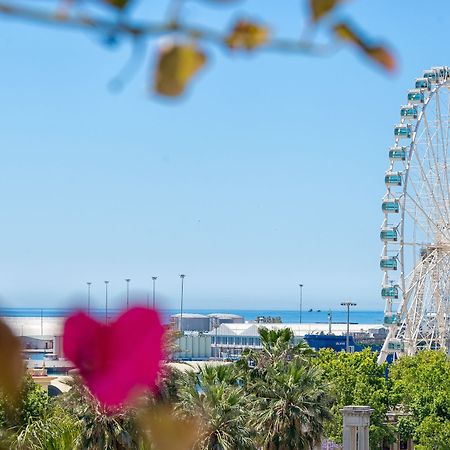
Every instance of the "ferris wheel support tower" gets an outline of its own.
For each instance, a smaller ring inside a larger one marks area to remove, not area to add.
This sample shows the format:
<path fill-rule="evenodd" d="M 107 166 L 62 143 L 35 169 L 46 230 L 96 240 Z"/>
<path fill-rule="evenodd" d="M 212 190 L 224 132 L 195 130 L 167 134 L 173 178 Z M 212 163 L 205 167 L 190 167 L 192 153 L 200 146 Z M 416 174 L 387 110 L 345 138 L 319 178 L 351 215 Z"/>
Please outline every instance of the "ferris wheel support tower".
<path fill-rule="evenodd" d="M 386 192 L 382 202 L 384 217 L 380 233 L 383 249 L 379 265 L 383 273 L 381 295 L 385 302 L 384 324 L 388 327 L 388 334 L 378 358 L 383 363 L 390 353 L 396 358 L 405 355 L 412 355 L 423 349 L 444 350 L 448 352 L 450 348 L 450 159 L 449 149 L 450 129 L 450 67 L 435 67 L 424 72 L 423 77 L 416 79 L 414 88 L 408 91 L 407 104 L 400 107 L 400 121 L 394 128 L 395 145 L 389 149 L 389 168 L 385 175 Z"/>

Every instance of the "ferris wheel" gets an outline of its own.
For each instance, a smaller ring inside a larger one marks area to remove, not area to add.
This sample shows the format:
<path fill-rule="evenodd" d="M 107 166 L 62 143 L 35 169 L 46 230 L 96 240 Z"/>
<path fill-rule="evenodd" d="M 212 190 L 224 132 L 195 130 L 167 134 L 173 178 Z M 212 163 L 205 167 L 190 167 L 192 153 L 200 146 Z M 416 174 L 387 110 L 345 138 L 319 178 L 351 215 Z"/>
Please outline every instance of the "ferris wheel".
<path fill-rule="evenodd" d="M 407 92 L 407 104 L 400 107 L 400 121 L 394 128 L 395 143 L 389 150 L 389 168 L 385 175 L 386 193 L 382 202 L 384 217 L 380 233 L 383 249 L 380 261 L 383 276 L 381 295 L 385 302 L 384 324 L 388 329 L 388 334 L 379 356 L 379 362 L 384 362 L 390 353 L 396 358 L 405 355 L 411 355 L 422 349 L 443 349 L 448 352 L 450 347 L 450 157 L 449 149 L 450 131 L 450 67 L 435 67 L 424 72 L 423 77 L 415 79 L 415 87 Z"/>

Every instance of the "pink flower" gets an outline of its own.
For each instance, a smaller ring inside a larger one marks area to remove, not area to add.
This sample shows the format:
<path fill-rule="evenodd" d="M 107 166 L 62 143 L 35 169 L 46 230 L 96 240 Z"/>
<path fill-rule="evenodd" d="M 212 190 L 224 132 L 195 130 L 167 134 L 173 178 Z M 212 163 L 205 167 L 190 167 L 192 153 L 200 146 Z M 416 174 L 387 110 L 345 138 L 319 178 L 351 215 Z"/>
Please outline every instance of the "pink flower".
<path fill-rule="evenodd" d="M 141 307 L 135 307 L 125 312 L 114 322 L 107 325 L 98 322 L 83 312 L 78 312 L 67 318 L 64 326 L 63 349 L 65 356 L 75 364 L 90 390 L 103 405 L 111 407 L 115 407 L 124 403 L 130 396 L 148 388 L 154 390 L 163 355 L 163 340 L 164 330 L 156 311 Z"/>

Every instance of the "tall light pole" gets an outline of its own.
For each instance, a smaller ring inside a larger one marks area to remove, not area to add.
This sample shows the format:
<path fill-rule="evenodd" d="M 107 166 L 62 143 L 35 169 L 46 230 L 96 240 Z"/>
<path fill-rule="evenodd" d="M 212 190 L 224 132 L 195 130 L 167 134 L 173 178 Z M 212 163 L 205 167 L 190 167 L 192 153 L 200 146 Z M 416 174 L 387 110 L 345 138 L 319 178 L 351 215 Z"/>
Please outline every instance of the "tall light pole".
<path fill-rule="evenodd" d="M 104 281 L 105 285 L 105 324 L 109 323 L 108 322 L 108 285 L 109 281 Z"/>
<path fill-rule="evenodd" d="M 125 280 L 127 284 L 126 299 L 127 311 L 129 308 L 129 287 L 130 279 L 128 278 L 126 279 Z"/>
<path fill-rule="evenodd" d="M 356 306 L 356 303 L 354 303 L 349 301 L 347 302 L 341 302 L 341 306 L 346 306 L 347 310 L 347 327 L 346 346 L 346 352 L 349 352 L 349 343 L 350 329 L 349 324 L 350 326 L 350 307 L 352 306 Z"/>
<path fill-rule="evenodd" d="M 88 286 L 87 293 L 87 300 L 88 310 L 88 314 L 90 314 L 90 310 L 91 296 L 91 282 L 87 282 L 87 288 Z"/>
<path fill-rule="evenodd" d="M 181 284 L 181 288 L 180 307 L 180 322 L 179 327 L 180 325 L 180 329 L 179 331 L 183 332 L 183 310 L 184 290 L 184 279 L 186 275 L 184 274 L 180 274 Z"/>
<path fill-rule="evenodd" d="M 299 322 L 301 325 L 302 321 L 302 299 L 303 295 L 302 294 L 303 288 L 303 284 L 299 284 L 300 290 L 300 296 L 299 313 Z"/>
<path fill-rule="evenodd" d="M 153 287 L 152 294 L 152 306 L 154 310 L 155 308 L 155 283 L 158 277 L 154 276 L 152 276 L 152 289 Z"/>

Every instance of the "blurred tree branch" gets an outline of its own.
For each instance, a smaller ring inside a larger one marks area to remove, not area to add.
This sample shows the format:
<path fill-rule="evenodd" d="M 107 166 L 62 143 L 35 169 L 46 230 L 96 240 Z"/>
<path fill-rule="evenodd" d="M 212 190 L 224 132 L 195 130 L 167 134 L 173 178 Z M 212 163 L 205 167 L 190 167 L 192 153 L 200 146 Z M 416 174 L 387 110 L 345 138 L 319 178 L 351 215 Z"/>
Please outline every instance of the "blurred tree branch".
<path fill-rule="evenodd" d="M 165 36 L 172 40 L 159 49 L 158 62 L 155 71 L 153 88 L 158 94 L 168 96 L 177 96 L 183 93 L 188 83 L 204 65 L 208 58 L 207 53 L 199 46 L 209 44 L 230 51 L 264 51 L 322 56 L 335 52 L 344 43 L 355 46 L 367 56 L 388 70 L 393 71 L 395 64 L 394 58 L 385 48 L 368 40 L 347 21 L 334 23 L 334 27 L 330 28 L 331 36 L 329 43 L 319 43 L 305 39 L 284 39 L 273 37 L 268 26 L 242 19 L 238 19 L 231 30 L 218 30 L 200 25 L 189 25 L 183 21 L 181 0 L 169 2 L 169 19 L 157 22 L 133 20 L 126 14 L 129 0 L 103 0 L 99 3 L 113 11 L 112 17 L 96 15 L 79 9 L 79 5 L 87 5 L 89 1 L 74 0 L 64 3 L 55 2 L 55 8 L 18 5 L 0 0 L 0 15 L 46 25 L 57 26 L 99 33 L 114 38 L 120 36 L 129 38 L 134 41 Z M 310 21 L 314 27 L 325 16 L 330 15 L 341 0 L 308 0 L 311 14 Z M 235 2 L 222 2 L 210 0 L 209 4 L 226 3 L 231 5 Z"/>

